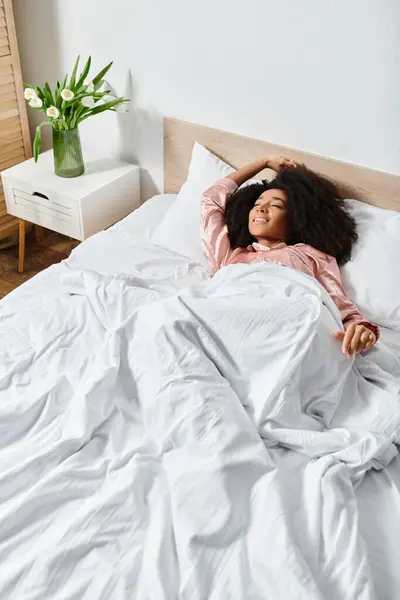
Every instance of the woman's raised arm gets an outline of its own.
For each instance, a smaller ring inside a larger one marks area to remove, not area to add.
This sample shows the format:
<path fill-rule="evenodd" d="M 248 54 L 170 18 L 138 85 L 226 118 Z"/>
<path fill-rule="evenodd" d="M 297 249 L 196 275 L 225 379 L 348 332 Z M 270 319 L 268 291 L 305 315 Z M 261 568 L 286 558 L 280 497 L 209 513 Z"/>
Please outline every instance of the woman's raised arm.
<path fill-rule="evenodd" d="M 252 178 L 266 168 L 271 169 L 278 172 L 284 168 L 292 167 L 296 167 L 296 163 L 290 159 L 282 156 L 276 157 L 267 157 L 258 159 L 240 168 L 226 177 L 233 180 L 237 185 L 239 187 L 248 180 Z"/>

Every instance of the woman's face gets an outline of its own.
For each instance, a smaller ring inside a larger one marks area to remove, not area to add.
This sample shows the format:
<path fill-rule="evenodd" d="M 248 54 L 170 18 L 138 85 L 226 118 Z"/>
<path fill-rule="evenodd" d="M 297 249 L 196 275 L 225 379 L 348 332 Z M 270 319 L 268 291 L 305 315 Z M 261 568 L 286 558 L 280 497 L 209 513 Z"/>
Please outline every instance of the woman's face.
<path fill-rule="evenodd" d="M 256 202 L 249 214 L 248 227 L 250 232 L 260 243 L 271 242 L 285 242 L 288 238 L 287 209 L 287 196 L 284 191 L 276 189 L 270 189 L 262 193 Z"/>

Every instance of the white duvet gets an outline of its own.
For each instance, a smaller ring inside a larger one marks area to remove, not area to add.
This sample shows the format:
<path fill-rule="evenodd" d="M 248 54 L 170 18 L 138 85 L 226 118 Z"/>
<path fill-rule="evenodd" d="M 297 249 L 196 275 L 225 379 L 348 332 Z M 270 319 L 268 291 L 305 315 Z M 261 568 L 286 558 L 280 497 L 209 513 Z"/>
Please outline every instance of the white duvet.
<path fill-rule="evenodd" d="M 178 256 L 149 245 L 131 248 L 129 271 L 113 276 L 102 265 L 102 252 L 107 253 L 107 243 L 124 244 L 109 232 L 92 242 L 98 249 L 82 270 L 78 252 L 59 268 L 59 288 L 46 289 L 46 275 L 42 276 L 43 295 L 22 294 L 0 304 L 0 598 L 20 600 L 223 600 L 371 600 L 376 598 L 358 520 L 354 490 L 368 469 L 384 467 L 396 455 L 400 429 L 399 362 L 381 347 L 353 360 L 345 359 L 331 333 L 340 327 L 339 314 L 322 287 L 306 276 L 284 267 L 266 264 L 229 266 L 208 281 L 203 269 Z"/>

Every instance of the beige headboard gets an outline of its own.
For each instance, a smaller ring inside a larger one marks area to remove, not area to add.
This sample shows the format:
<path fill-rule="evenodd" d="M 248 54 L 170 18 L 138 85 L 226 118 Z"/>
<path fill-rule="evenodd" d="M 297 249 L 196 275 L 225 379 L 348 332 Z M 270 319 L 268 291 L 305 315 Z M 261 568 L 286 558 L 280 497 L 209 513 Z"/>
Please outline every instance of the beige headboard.
<path fill-rule="evenodd" d="M 272 144 L 267 142 L 193 124 L 170 118 L 164 118 L 164 187 L 165 193 L 177 193 L 186 179 L 193 145 L 196 141 L 233 166 L 238 167 L 256 158 L 269 155 L 284 155 L 297 161 L 305 163 L 312 170 L 325 174 L 340 183 L 346 197 L 360 200 L 383 208 L 400 211 L 400 176 L 369 169 L 354 165 Z M 270 178 L 267 171 L 261 175 L 265 178 Z"/>

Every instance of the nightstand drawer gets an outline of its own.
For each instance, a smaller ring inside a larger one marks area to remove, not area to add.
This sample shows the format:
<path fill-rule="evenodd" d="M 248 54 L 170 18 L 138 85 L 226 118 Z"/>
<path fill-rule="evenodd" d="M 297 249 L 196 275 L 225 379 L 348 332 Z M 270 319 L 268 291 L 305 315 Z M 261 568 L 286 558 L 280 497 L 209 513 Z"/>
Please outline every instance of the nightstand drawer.
<path fill-rule="evenodd" d="M 48 197 L 36 193 L 32 194 L 29 194 L 21 190 L 13 188 L 13 198 L 16 205 L 20 205 L 29 209 L 38 211 L 40 213 L 48 215 L 67 223 L 72 224 L 75 216 L 77 207 L 75 203 L 73 207 L 55 201 L 51 202 Z"/>
<path fill-rule="evenodd" d="M 32 190 L 27 186 L 9 180 L 6 182 L 7 190 L 6 198 L 9 213 L 28 221 L 78 239 L 81 237 L 79 213 L 79 208 L 78 204 L 66 197 L 62 197 L 50 195 L 43 191 Z"/>

